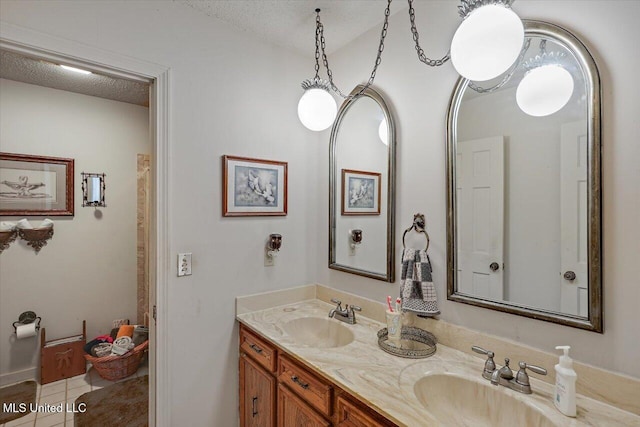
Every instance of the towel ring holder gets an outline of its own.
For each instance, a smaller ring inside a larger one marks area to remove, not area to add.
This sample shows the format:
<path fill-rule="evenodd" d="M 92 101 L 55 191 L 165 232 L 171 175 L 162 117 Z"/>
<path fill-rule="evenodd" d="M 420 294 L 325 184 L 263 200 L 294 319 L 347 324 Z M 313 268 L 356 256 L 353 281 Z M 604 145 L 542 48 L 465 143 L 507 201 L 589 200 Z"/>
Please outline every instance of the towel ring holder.
<path fill-rule="evenodd" d="M 425 229 L 426 223 L 425 215 L 417 212 L 414 216 L 412 225 L 404 231 L 402 239 L 403 248 L 406 248 L 405 243 L 405 236 L 409 231 L 414 230 L 419 233 L 423 233 L 426 237 L 427 241 L 425 251 L 429 249 L 430 239 L 429 235 Z"/>

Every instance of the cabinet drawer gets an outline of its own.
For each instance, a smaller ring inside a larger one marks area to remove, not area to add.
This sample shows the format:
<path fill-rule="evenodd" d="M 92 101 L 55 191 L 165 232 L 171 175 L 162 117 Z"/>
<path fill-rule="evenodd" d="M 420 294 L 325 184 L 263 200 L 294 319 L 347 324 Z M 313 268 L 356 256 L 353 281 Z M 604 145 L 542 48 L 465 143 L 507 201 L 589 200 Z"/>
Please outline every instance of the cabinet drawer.
<path fill-rule="evenodd" d="M 376 417 L 368 413 L 368 411 L 355 404 L 350 401 L 345 399 L 341 396 L 337 397 L 336 408 L 337 417 L 336 427 L 380 427 L 395 426 L 395 424 L 384 420 L 380 417 Z"/>
<path fill-rule="evenodd" d="M 332 415 L 332 388 L 330 383 L 320 378 L 286 356 L 281 354 L 278 365 L 278 380 L 282 383 L 287 385 L 293 392 L 297 394 L 310 405 L 321 413 L 329 417 Z"/>
<path fill-rule="evenodd" d="M 331 423 L 319 415 L 304 402 L 286 387 L 282 384 L 278 384 L 278 394 L 277 427 L 297 427 L 301 426 L 308 427 L 331 427 Z"/>
<path fill-rule="evenodd" d="M 277 353 L 276 348 L 259 337 L 243 325 L 241 323 L 240 328 L 240 349 L 256 361 L 269 372 L 275 373 L 277 366 Z"/>

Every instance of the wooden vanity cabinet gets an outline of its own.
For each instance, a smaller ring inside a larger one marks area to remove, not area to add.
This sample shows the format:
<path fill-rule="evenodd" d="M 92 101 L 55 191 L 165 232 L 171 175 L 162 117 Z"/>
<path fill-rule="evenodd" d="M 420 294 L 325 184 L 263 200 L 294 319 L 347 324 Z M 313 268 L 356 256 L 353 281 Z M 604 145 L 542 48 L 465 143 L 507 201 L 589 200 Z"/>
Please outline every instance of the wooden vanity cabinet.
<path fill-rule="evenodd" d="M 240 427 L 396 427 L 397 426 L 302 362 L 294 359 L 244 325 L 240 324 Z"/>
<path fill-rule="evenodd" d="M 275 377 L 277 354 L 277 349 L 258 337 L 241 324 L 240 331 L 239 389 L 240 417 L 240 427 L 276 427 L 276 388 L 277 382 Z"/>
<path fill-rule="evenodd" d="M 274 377 L 267 372 L 245 354 L 241 354 L 240 359 L 240 425 L 248 427 L 275 427 L 276 403 L 276 381 Z"/>

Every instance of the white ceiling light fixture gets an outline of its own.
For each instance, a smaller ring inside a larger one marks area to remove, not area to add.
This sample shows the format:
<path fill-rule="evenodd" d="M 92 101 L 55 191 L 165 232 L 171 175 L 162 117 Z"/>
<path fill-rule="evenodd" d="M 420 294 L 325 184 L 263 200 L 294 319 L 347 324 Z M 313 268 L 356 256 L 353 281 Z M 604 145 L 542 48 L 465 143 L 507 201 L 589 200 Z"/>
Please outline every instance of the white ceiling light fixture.
<path fill-rule="evenodd" d="M 345 99 L 359 96 L 373 83 L 378 66 L 381 61 L 381 54 L 384 48 L 384 41 L 387 31 L 391 0 L 387 0 L 387 6 L 385 10 L 385 17 L 381 35 L 380 43 L 374 67 L 368 82 L 357 94 L 347 96 L 334 85 L 332 72 L 329 66 L 325 48 L 324 28 L 320 18 L 320 8 L 315 9 L 316 15 L 315 44 L 315 76 L 311 79 L 304 80 L 301 85 L 305 91 L 298 104 L 298 117 L 304 126 L 313 131 L 321 131 L 330 127 L 333 123 L 337 114 L 337 105 L 331 91 Z M 321 56 L 329 80 L 320 79 L 319 74 L 320 66 L 319 61 Z"/>
<path fill-rule="evenodd" d="M 86 74 L 84 75 L 92 74 L 92 72 L 87 70 L 81 69 L 74 67 L 69 66 L 61 64 L 60 63 L 60 67 L 66 70 L 74 72 L 81 74 Z"/>
<path fill-rule="evenodd" d="M 511 8 L 512 0 L 462 0 L 458 7 L 460 16 L 464 19 L 454 35 L 450 50 L 446 55 L 439 59 L 431 59 L 426 56 L 419 43 L 419 36 L 415 23 L 415 12 L 413 6 L 413 0 L 408 0 L 410 21 L 415 47 L 419 60 L 427 65 L 434 67 L 444 65 L 450 58 L 454 67 L 461 76 L 473 81 L 486 81 L 501 75 L 511 67 L 523 50 L 524 38 L 524 27 L 522 21 Z"/>
<path fill-rule="evenodd" d="M 303 81 L 302 86 L 305 91 L 298 103 L 298 116 L 303 125 L 310 130 L 315 131 L 321 131 L 326 129 L 332 125 L 337 114 L 337 105 L 335 100 L 329 91 L 330 87 L 328 82 L 318 78 Z"/>
<path fill-rule="evenodd" d="M 494 78 L 505 72 L 516 60 L 522 48 L 524 41 L 524 27 L 521 20 L 510 7 L 512 0 L 463 0 L 460 9 L 460 13 L 464 19 L 454 35 L 451 46 L 451 62 L 460 75 L 470 80 L 477 81 L 486 81 Z"/>
<path fill-rule="evenodd" d="M 540 54 L 526 61 L 523 65 L 526 71 L 525 75 L 520 82 L 516 91 L 516 101 L 521 110 L 530 116 L 541 117 L 551 115 L 563 108 L 571 98 L 574 88 L 574 81 L 569 71 L 561 65 L 562 61 L 566 54 L 554 51 L 546 52 L 545 47 L 546 41 L 542 40 L 540 44 Z"/>
<path fill-rule="evenodd" d="M 524 39 L 524 27 L 519 17 L 510 8 L 514 0 L 462 0 L 458 7 L 460 15 L 464 20 L 454 35 L 450 51 L 440 59 L 429 59 L 425 54 L 419 43 L 419 35 L 416 27 L 413 0 L 408 0 L 411 29 L 417 55 L 420 61 L 431 67 L 441 66 L 450 59 L 461 76 L 470 80 L 479 81 L 489 80 L 502 74 L 508 70 L 510 74 L 528 47 Z M 391 0 L 387 0 L 387 5 L 376 60 L 368 81 L 358 93 L 347 96 L 335 86 L 325 50 L 325 41 L 322 24 L 320 20 L 320 9 L 316 9 L 315 52 L 315 75 L 313 79 L 306 80 L 301 84 L 305 92 L 298 105 L 298 115 L 301 121 L 307 128 L 317 131 L 327 129 L 334 122 L 337 109 L 329 100 L 331 91 L 345 99 L 359 96 L 373 83 L 377 69 L 381 62 L 381 55 L 384 48 L 384 40 L 387 34 Z M 328 81 L 319 78 L 319 63 L 320 55 L 327 73 Z M 326 92 L 327 96 L 321 93 Z"/>

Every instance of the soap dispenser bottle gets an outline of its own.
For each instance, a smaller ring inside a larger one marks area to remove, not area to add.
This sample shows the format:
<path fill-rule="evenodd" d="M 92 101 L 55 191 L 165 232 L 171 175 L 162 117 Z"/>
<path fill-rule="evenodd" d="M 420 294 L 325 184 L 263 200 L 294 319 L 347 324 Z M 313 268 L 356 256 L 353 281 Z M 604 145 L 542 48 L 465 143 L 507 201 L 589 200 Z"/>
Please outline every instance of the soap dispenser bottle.
<path fill-rule="evenodd" d="M 565 416 L 576 417 L 576 395 L 575 386 L 577 375 L 572 366 L 572 360 L 569 356 L 569 352 L 570 346 L 556 346 L 556 350 L 563 350 L 564 354 L 559 359 L 559 363 L 555 365 L 556 379 L 554 404 Z"/>

